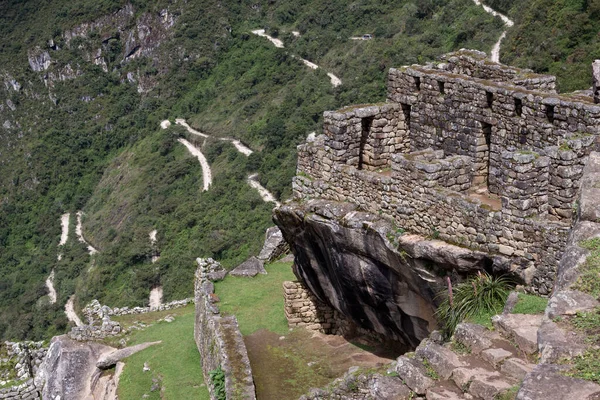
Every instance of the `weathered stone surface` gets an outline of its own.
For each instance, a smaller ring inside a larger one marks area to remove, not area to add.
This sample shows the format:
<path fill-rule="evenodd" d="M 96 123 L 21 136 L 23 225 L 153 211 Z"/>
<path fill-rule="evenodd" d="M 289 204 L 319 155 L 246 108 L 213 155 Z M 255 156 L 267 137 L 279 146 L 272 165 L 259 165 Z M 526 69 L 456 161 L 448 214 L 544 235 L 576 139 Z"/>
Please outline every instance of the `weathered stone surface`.
<path fill-rule="evenodd" d="M 530 372 L 535 368 L 535 364 L 530 364 L 520 359 L 516 358 L 509 358 L 502 363 L 501 372 L 502 372 L 516 379 L 521 380 Z"/>
<path fill-rule="evenodd" d="M 199 267 L 203 269 L 205 272 L 206 279 L 212 281 L 218 281 L 224 279 L 227 274 L 227 270 L 223 267 L 222 267 L 220 263 L 210 258 L 205 259 L 201 258 L 197 258 L 196 261 Z"/>
<path fill-rule="evenodd" d="M 498 367 L 503 361 L 512 356 L 512 353 L 506 350 L 499 348 L 491 348 L 481 352 L 481 357 L 493 366 Z"/>
<path fill-rule="evenodd" d="M 585 221 L 600 222 L 600 188 L 596 185 L 600 171 L 600 153 L 592 152 L 589 156 L 584 169 L 579 202 L 579 207 L 580 219 Z"/>
<path fill-rule="evenodd" d="M 263 261 L 253 256 L 247 260 L 228 273 L 231 275 L 239 277 L 253 277 L 259 274 L 265 274 L 267 273 L 264 267 Z"/>
<path fill-rule="evenodd" d="M 499 394 L 510 389 L 513 385 L 494 375 L 490 376 L 484 377 L 475 376 L 469 388 L 469 393 L 485 400 L 495 400 Z"/>
<path fill-rule="evenodd" d="M 371 213 L 358 212 L 355 205 L 328 201 L 312 200 L 304 203 L 295 203 L 277 208 L 274 212 L 274 220 L 281 229 L 295 256 L 296 274 L 321 302 L 326 303 L 361 327 L 372 330 L 415 347 L 437 325 L 433 313 L 436 293 L 446 287 L 446 283 L 440 276 L 430 269 L 432 264 L 441 269 L 454 270 L 457 263 L 463 271 L 469 267 L 476 271 L 490 261 L 478 253 L 438 241 L 433 241 L 411 235 L 405 246 L 401 235 L 398 247 L 391 245 L 387 236 L 395 231 L 390 223 Z"/>
<path fill-rule="evenodd" d="M 113 367 L 119 361 L 151 346 L 157 344 L 161 343 L 161 340 L 156 342 L 148 342 L 136 345 L 121 349 L 105 354 L 101 355 L 98 359 L 96 363 L 96 367 L 102 369 L 107 369 Z"/>
<path fill-rule="evenodd" d="M 511 338 L 515 341 L 519 348 L 528 354 L 532 354 L 538 351 L 537 340 L 537 333 L 542 321 L 542 315 L 516 314 L 501 314 L 493 317 L 492 320 L 494 327 L 504 333 L 506 337 Z"/>
<path fill-rule="evenodd" d="M 566 290 L 555 293 L 549 300 L 545 313 L 549 319 L 553 319 L 559 316 L 565 316 L 574 315 L 578 312 L 587 311 L 591 310 L 600 305 L 600 304 L 593 296 L 577 291 Z"/>
<path fill-rule="evenodd" d="M 460 323 L 455 330 L 454 336 L 454 340 L 470 348 L 473 354 L 479 354 L 482 350 L 492 347 L 492 342 L 489 337 L 490 333 L 486 328 L 480 325 L 468 323 Z"/>
<path fill-rule="evenodd" d="M 515 400 L 563 400 L 567 399 L 588 400 L 597 400 L 600 396 L 600 386 L 592 382 L 565 376 L 560 373 L 562 367 L 550 364 L 538 364 L 533 371 L 526 376 Z"/>
<path fill-rule="evenodd" d="M 279 258 L 283 255 L 289 253 L 289 245 L 285 241 L 281 232 L 278 227 L 274 226 L 267 229 L 265 236 L 265 241 L 262 249 L 257 258 L 262 261 L 267 263 L 275 260 Z"/>
<path fill-rule="evenodd" d="M 35 380 L 38 387 L 44 386 L 42 394 L 43 399 L 60 399 L 86 400 L 92 398 L 94 380 L 101 372 L 96 366 L 97 360 L 102 356 L 115 350 L 114 348 L 93 342 L 84 343 L 71 340 L 65 335 L 53 337 L 50 345 L 47 356 L 41 366 Z"/>
<path fill-rule="evenodd" d="M 595 103 L 597 104 L 600 103 L 600 60 L 594 60 L 593 64 L 592 65 L 592 72 L 593 88 L 592 86 L 594 102 Z"/>
<path fill-rule="evenodd" d="M 399 376 L 411 390 L 418 394 L 422 395 L 426 393 L 427 389 L 431 387 L 435 384 L 435 381 L 427 376 L 425 369 L 418 360 L 408 358 L 404 356 L 402 356 L 397 359 L 396 370 Z"/>
<path fill-rule="evenodd" d="M 549 363 L 557 361 L 563 357 L 570 357 L 582 354 L 585 350 L 584 338 L 579 336 L 575 331 L 567 332 L 551 320 L 545 320 L 540 327 L 538 331 L 538 344 L 540 355 L 540 363 Z"/>
<path fill-rule="evenodd" d="M 439 376 L 442 379 L 447 379 L 451 376 L 454 369 L 464 366 L 464 363 L 460 361 L 457 355 L 449 349 L 439 345 L 429 340 L 424 340 L 417 348 L 415 352 L 420 359 L 427 360 L 429 364 Z"/>
<path fill-rule="evenodd" d="M 511 313 L 518 301 L 518 292 L 512 291 L 511 291 L 505 303 L 505 305 L 503 311 L 504 314 L 508 314 Z"/>
<path fill-rule="evenodd" d="M 491 376 L 499 377 L 498 373 L 491 370 L 479 367 L 474 367 L 470 366 L 470 367 L 459 368 L 455 369 L 451 377 L 452 381 L 456 384 L 458 388 L 466 392 L 469 388 L 471 384 L 475 377 L 481 378 Z"/>
<path fill-rule="evenodd" d="M 371 394 L 375 400 L 408 400 L 411 396 L 411 391 L 407 386 L 403 384 L 401 380 L 395 377 L 384 376 L 380 375 L 375 375 L 369 385 Z"/>
<path fill-rule="evenodd" d="M 454 391 L 447 388 L 436 388 L 428 389 L 426 396 L 426 400 L 463 400 L 473 397 L 467 394 L 466 398 L 462 392 Z"/>

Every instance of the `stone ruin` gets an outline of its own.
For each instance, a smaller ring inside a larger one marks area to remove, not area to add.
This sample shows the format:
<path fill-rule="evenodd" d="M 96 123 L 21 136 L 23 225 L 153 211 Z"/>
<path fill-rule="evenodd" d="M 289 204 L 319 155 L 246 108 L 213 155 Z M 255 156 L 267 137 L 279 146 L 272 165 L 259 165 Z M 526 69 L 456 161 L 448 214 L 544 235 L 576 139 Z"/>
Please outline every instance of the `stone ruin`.
<path fill-rule="evenodd" d="M 508 274 L 535 294 L 550 295 L 575 217 L 584 168 L 591 152 L 596 150 L 600 123 L 600 110 L 591 91 L 557 94 L 555 77 L 491 62 L 479 51 L 463 50 L 443 56 L 439 62 L 389 69 L 386 103 L 352 106 L 324 113 L 323 134 L 310 136 L 298 149 L 297 174 L 293 181 L 294 199 L 274 211 L 274 219 L 295 256 L 294 271 L 299 281 L 284 283 L 286 312 L 290 326 L 304 326 L 327 333 L 339 333 L 349 321 L 360 328 L 414 347 L 438 325 L 433 314 L 448 277 L 457 282 L 478 270 L 496 274 Z"/>
<path fill-rule="evenodd" d="M 587 157 L 595 147 L 600 124 L 600 106 L 594 104 L 593 97 L 579 94 L 563 95 L 555 91 L 555 77 L 490 62 L 482 52 L 463 50 L 444 56 L 440 62 L 423 66 L 415 65 L 389 70 L 387 103 L 355 106 L 324 113 L 323 134 L 298 146 L 298 166 L 293 185 L 295 199 L 318 198 L 357 204 L 363 210 L 379 214 L 393 221 L 404 230 L 426 236 L 433 236 L 447 242 L 507 259 L 508 270 L 518 276 L 534 292 L 549 295 L 573 219 L 576 198 Z"/>
<path fill-rule="evenodd" d="M 36 375 L 41 364 L 46 355 L 48 349 L 44 346 L 44 342 L 35 342 L 31 341 L 19 342 L 11 342 L 7 341 L 0 344 L 0 399 L 31 400 L 40 398 L 39 388 L 35 384 L 33 379 Z"/>

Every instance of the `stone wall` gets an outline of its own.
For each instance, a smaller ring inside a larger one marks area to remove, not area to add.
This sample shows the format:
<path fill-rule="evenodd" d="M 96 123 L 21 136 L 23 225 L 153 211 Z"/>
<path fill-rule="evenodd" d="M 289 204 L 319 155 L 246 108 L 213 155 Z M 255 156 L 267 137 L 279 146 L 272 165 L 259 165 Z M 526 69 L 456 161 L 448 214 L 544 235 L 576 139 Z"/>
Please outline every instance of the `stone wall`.
<path fill-rule="evenodd" d="M 293 181 L 294 196 L 299 199 L 318 198 L 349 202 L 359 205 L 361 209 L 386 217 L 395 222 L 397 226 L 407 231 L 434 237 L 479 251 L 511 257 L 514 263 L 523 266 L 528 272 L 521 277 L 536 292 L 543 294 L 550 293 L 558 262 L 567 239 L 570 226 L 562 222 L 528 217 L 518 213 L 518 208 L 533 207 L 534 202 L 527 204 L 519 203 L 525 194 L 521 191 L 506 191 L 501 203 L 507 205 L 506 209 L 495 209 L 474 197 L 464 196 L 459 192 L 440 186 L 429 186 L 432 180 L 423 180 L 423 175 L 411 173 L 406 164 L 408 160 L 405 155 L 398 154 L 393 157 L 392 170 L 389 176 L 371 171 L 364 171 L 348 165 L 332 164 L 329 171 L 317 168 L 324 163 L 317 156 L 327 154 L 319 148 L 326 138 L 318 137 L 313 141 L 299 146 L 298 174 Z M 415 164 L 422 161 L 412 160 Z"/>
<path fill-rule="evenodd" d="M 441 57 L 443 62 L 436 66 L 451 73 L 498 82 L 509 82 L 517 86 L 521 86 L 529 90 L 535 90 L 546 91 L 552 93 L 556 93 L 556 77 L 549 75 L 534 74 L 531 70 L 518 68 L 492 62 L 488 59 L 486 54 L 482 52 L 471 50 L 462 50 Z"/>
<path fill-rule="evenodd" d="M 256 399 L 255 391 L 250 364 L 244 342 L 235 316 L 222 316 L 216 303 L 218 299 L 214 292 L 214 285 L 208 278 L 207 274 L 212 272 L 205 268 L 206 263 L 199 259 L 195 280 L 195 292 L 196 316 L 194 337 L 200 354 L 204 380 L 207 384 L 212 399 L 216 399 L 213 385 L 211 383 L 210 372 L 216 370 L 220 367 L 225 373 L 225 388 L 227 399 Z"/>
<path fill-rule="evenodd" d="M 301 327 L 327 334 L 342 334 L 338 325 L 339 316 L 337 311 L 330 306 L 318 300 L 311 291 L 306 288 L 301 282 L 295 281 L 288 281 L 283 282 L 284 294 L 284 309 L 289 328 Z"/>
<path fill-rule="evenodd" d="M 18 385 L 12 386 L 13 387 L 0 388 L 0 399 L 5 400 L 42 400 L 41 389 L 36 386 L 33 379 L 28 379 L 28 380 Z"/>

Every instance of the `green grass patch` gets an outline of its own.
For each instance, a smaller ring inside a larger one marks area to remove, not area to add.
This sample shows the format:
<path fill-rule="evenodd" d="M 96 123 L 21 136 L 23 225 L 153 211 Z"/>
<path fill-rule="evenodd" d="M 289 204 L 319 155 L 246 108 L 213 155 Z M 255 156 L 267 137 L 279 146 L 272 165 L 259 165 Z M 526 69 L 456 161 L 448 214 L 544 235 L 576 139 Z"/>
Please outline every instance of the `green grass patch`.
<path fill-rule="evenodd" d="M 152 341 L 162 341 L 162 343 L 150 347 L 125 359 L 126 364 L 120 379 L 118 390 L 118 395 L 121 400 L 139 399 L 145 394 L 149 395 L 148 399 L 167 399 L 178 400 L 182 399 L 209 400 L 208 388 L 204 385 L 200 362 L 200 357 L 194 341 L 194 322 L 195 318 L 194 305 L 191 304 L 178 310 L 175 320 L 170 323 L 163 321 L 131 334 L 128 345 L 132 345 Z M 154 383 L 160 383 L 160 389 L 152 391 L 150 390 Z M 144 363 L 148 364 L 150 371 L 143 372 Z M 144 318 L 154 315 L 159 319 L 158 313 L 148 313 Z"/>
<path fill-rule="evenodd" d="M 581 269 L 581 274 L 573 286 L 573 288 L 589 294 L 595 297 L 600 297 L 600 238 L 594 238 L 592 239 L 583 241 L 578 245 L 590 251 L 585 263 Z"/>
<path fill-rule="evenodd" d="M 520 385 L 516 385 L 505 391 L 497 395 L 495 399 L 498 400 L 515 400 L 520 387 Z"/>
<path fill-rule="evenodd" d="M 579 312 L 570 320 L 570 324 L 578 331 L 584 333 L 587 342 L 594 345 L 600 345 L 600 307 L 588 312 Z"/>
<path fill-rule="evenodd" d="M 260 329 L 265 329 L 280 334 L 288 333 L 288 327 L 284 312 L 283 282 L 296 280 L 291 268 L 292 263 L 274 263 L 266 266 L 267 275 L 258 275 L 253 278 L 248 278 L 228 276 L 223 281 L 215 283 L 215 292 L 221 300 L 219 306 L 222 313 L 235 315 L 237 317 L 241 332 L 245 336 L 253 333 Z"/>
<path fill-rule="evenodd" d="M 566 375 L 586 380 L 593 381 L 600 384 L 600 349 L 590 349 L 580 356 L 578 356 L 570 360 L 572 364 L 572 368 L 566 372 Z"/>
<path fill-rule="evenodd" d="M 501 311 L 504 305 L 509 292 L 510 283 L 505 277 L 494 277 L 484 273 L 479 273 L 466 281 L 456 285 L 451 289 L 452 297 L 443 292 L 446 296 L 436 311 L 436 315 L 440 322 L 441 329 L 447 337 L 450 337 L 459 323 L 465 320 L 471 322 L 480 324 L 486 326 L 491 326 L 491 317 Z"/>
<path fill-rule="evenodd" d="M 539 314 L 544 312 L 548 303 L 548 299 L 543 297 L 522 293 L 518 293 L 518 301 L 513 309 L 512 313 L 517 314 Z"/>

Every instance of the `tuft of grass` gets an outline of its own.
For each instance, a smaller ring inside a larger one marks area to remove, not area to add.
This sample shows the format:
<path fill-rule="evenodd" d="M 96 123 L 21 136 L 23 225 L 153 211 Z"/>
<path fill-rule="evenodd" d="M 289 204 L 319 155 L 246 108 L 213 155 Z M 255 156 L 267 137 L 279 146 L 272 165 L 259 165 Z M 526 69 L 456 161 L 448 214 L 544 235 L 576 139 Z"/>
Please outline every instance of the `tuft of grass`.
<path fill-rule="evenodd" d="M 434 380 L 439 380 L 439 376 L 437 372 L 435 371 L 430 363 L 426 358 L 425 360 L 424 358 L 423 363 L 425 367 L 427 376 Z"/>
<path fill-rule="evenodd" d="M 578 312 L 570 321 L 571 324 L 576 330 L 584 333 L 587 342 L 594 345 L 600 345 L 600 307 L 588 312 Z"/>
<path fill-rule="evenodd" d="M 595 382 L 600 384 L 600 349 L 594 348 L 595 349 L 590 349 L 580 356 L 577 356 L 570 360 L 572 364 L 572 368 L 564 373 L 569 376 L 591 381 Z"/>
<path fill-rule="evenodd" d="M 149 400 L 160 400 L 165 399 L 180 400 L 191 399 L 209 400 L 209 394 L 204 382 L 200 364 L 200 356 L 194 340 L 194 327 L 195 315 L 194 304 L 178 309 L 180 315 L 172 322 L 161 321 L 140 331 L 131 334 L 128 345 L 132 345 L 152 341 L 162 341 L 162 343 L 152 346 L 125 359 L 125 366 L 119 381 L 118 392 L 118 397 L 123 400 L 138 399 L 147 394 Z M 160 382 L 161 390 L 150 391 L 154 382 Z M 150 371 L 143 372 L 144 363 L 148 364 Z"/>
<path fill-rule="evenodd" d="M 456 353 L 462 355 L 466 355 L 471 354 L 471 348 L 467 346 L 460 342 L 455 341 L 451 341 L 451 349 Z"/>
<path fill-rule="evenodd" d="M 495 400 L 515 400 L 520 387 L 520 385 L 515 385 L 509 389 L 499 394 L 495 397 Z"/>
<path fill-rule="evenodd" d="M 261 329 L 266 329 L 279 334 L 286 334 L 288 330 L 287 320 L 283 311 L 284 305 L 283 288 L 282 283 L 285 281 L 296 280 L 291 268 L 292 263 L 285 263 L 277 262 L 266 266 L 267 275 L 258 275 L 253 278 L 248 278 L 228 276 L 222 281 L 215 283 L 215 292 L 221 300 L 219 306 L 222 313 L 233 315 L 237 317 L 241 332 L 244 336 L 249 335 Z"/>
<path fill-rule="evenodd" d="M 543 297 L 522 293 L 518 293 L 518 301 L 513 309 L 512 313 L 517 314 L 539 314 L 544 312 L 548 303 L 548 299 Z"/>
<path fill-rule="evenodd" d="M 436 311 L 436 315 L 438 318 L 442 327 L 442 332 L 448 337 L 450 337 L 459 323 L 470 318 L 474 318 L 488 320 L 492 315 L 501 311 L 503 307 L 509 292 L 510 283 L 508 279 L 504 277 L 494 277 L 481 272 L 469 279 L 455 286 L 452 291 L 453 302 L 451 302 L 449 297 L 445 298 Z"/>
<path fill-rule="evenodd" d="M 590 251 L 585 263 L 581 269 L 581 274 L 573 286 L 573 288 L 589 294 L 595 297 L 600 297 L 600 238 L 595 238 L 583 241 L 579 243 L 580 246 Z"/>

